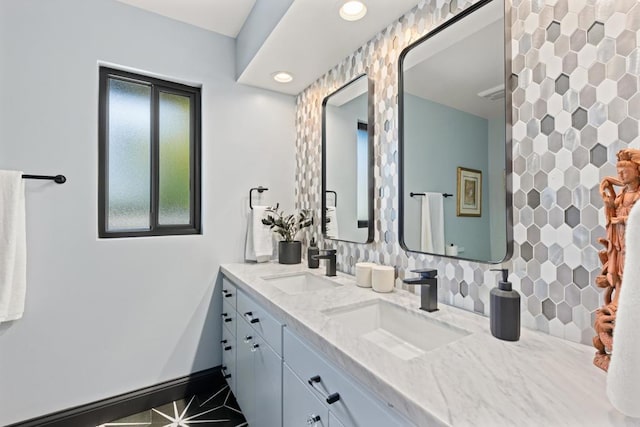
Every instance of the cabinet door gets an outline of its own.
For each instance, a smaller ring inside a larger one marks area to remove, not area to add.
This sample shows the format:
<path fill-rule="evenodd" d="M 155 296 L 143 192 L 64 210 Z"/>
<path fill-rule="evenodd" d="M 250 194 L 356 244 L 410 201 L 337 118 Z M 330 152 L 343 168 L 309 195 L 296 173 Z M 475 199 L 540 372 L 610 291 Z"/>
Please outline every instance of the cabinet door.
<path fill-rule="evenodd" d="M 251 427 L 282 427 L 282 358 L 273 351 L 262 337 L 257 336 L 253 347 L 255 382 L 255 420 Z"/>
<path fill-rule="evenodd" d="M 222 358 L 223 374 L 233 393 L 236 394 L 236 338 L 223 326 L 221 348 L 222 352 Z"/>
<path fill-rule="evenodd" d="M 335 416 L 334 414 L 330 412 L 329 415 L 329 427 L 345 427 Z"/>
<path fill-rule="evenodd" d="M 304 426 L 321 427 L 329 427 L 328 411 L 323 403 L 316 398 L 308 388 L 291 370 L 286 364 L 284 364 L 283 373 L 283 427 L 300 427 Z"/>
<path fill-rule="evenodd" d="M 253 359 L 254 354 L 251 350 L 254 343 L 254 332 L 247 322 L 238 316 L 237 323 L 236 365 L 236 391 L 235 396 L 242 411 L 249 425 L 253 426 L 255 419 L 255 388 L 256 384 Z"/>

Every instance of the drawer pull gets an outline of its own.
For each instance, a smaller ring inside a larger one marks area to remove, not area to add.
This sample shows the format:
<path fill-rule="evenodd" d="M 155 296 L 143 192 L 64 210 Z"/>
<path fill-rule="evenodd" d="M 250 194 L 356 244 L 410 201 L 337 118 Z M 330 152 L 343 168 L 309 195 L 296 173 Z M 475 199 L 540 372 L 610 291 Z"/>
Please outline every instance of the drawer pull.
<path fill-rule="evenodd" d="M 225 289 L 223 289 L 223 293 L 225 298 L 228 298 L 233 296 L 233 294 L 229 291 Z"/>
<path fill-rule="evenodd" d="M 252 340 L 252 336 L 248 335 L 246 335 L 244 339 L 245 344 L 246 343 L 248 343 Z"/>
<path fill-rule="evenodd" d="M 334 393 L 327 395 L 323 392 L 317 388 L 316 388 L 314 384 L 316 383 L 320 383 L 322 378 L 318 375 L 311 377 L 308 381 L 309 385 L 313 388 L 319 393 L 325 397 L 326 401 L 328 404 L 332 404 L 340 400 L 340 396 L 339 393 Z"/>
<path fill-rule="evenodd" d="M 314 425 L 321 420 L 321 417 L 319 415 L 311 414 L 313 415 L 309 415 L 307 419 L 307 425 L 313 426 Z"/>
<path fill-rule="evenodd" d="M 334 393 L 327 396 L 326 401 L 328 404 L 332 404 L 340 400 L 340 396 L 339 393 Z"/>
<path fill-rule="evenodd" d="M 259 346 L 259 344 L 255 343 L 256 344 L 252 344 L 254 345 L 252 346 L 250 351 L 252 352 L 256 352 L 258 350 Z"/>
<path fill-rule="evenodd" d="M 223 365 L 221 368 L 221 373 L 223 374 L 223 378 L 226 379 L 230 378 L 231 376 L 232 375 L 226 372 L 227 368 L 227 367 Z"/>
<path fill-rule="evenodd" d="M 229 345 L 225 345 L 227 344 L 227 340 L 226 339 L 221 341 L 221 344 L 224 350 L 224 351 L 228 351 L 232 349 L 233 348 Z"/>
<path fill-rule="evenodd" d="M 321 381 L 321 377 L 318 375 L 311 377 L 308 381 L 309 385 L 313 386 L 314 383 L 319 382 Z"/>
<path fill-rule="evenodd" d="M 252 324 L 260 322 L 258 318 L 253 318 L 253 314 L 250 310 L 249 312 L 244 313 L 244 317 Z"/>
<path fill-rule="evenodd" d="M 233 319 L 231 316 L 230 318 L 228 313 L 222 313 L 222 317 L 224 320 L 224 322 L 228 322 L 227 323 L 232 321 Z"/>

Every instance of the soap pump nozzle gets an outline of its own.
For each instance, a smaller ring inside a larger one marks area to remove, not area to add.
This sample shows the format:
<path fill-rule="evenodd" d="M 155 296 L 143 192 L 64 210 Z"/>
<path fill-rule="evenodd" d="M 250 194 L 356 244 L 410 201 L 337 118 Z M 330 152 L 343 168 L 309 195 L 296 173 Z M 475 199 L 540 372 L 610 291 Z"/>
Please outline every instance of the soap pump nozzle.
<path fill-rule="evenodd" d="M 491 271 L 497 271 L 501 272 L 502 276 L 502 280 L 500 280 L 498 285 L 499 289 L 506 291 L 510 291 L 512 290 L 512 286 L 511 282 L 508 281 L 508 276 L 509 272 L 508 269 L 491 269 Z"/>

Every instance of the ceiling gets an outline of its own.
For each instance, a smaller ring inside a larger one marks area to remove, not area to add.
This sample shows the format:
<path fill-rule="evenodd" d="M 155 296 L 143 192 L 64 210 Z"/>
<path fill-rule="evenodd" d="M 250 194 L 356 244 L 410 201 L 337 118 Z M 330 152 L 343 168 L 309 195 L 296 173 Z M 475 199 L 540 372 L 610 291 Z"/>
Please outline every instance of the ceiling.
<path fill-rule="evenodd" d="M 495 1 L 488 4 L 415 47 L 407 54 L 403 62 L 403 75 L 404 91 L 419 97 L 488 119 L 504 116 L 504 110 L 504 37 L 503 2 Z M 496 89 L 501 86 L 502 99 L 492 100 L 483 99 L 479 94 L 490 89 Z"/>
<path fill-rule="evenodd" d="M 237 36 L 254 5 L 257 0 L 116 0 L 121 2 L 165 16 L 234 38 Z"/>
<path fill-rule="evenodd" d="M 420 0 L 364 0 L 368 10 L 364 18 L 358 21 L 349 22 L 339 18 L 338 10 L 346 0 L 293 0 L 272 29 L 264 34 L 247 65 L 237 72 L 238 82 L 293 95 L 299 93 L 401 16 L 417 5 Z M 264 25 L 257 16 L 248 20 L 256 3 L 274 0 L 116 0 L 118 1 L 234 38 L 247 34 L 260 33 L 242 26 L 246 23 Z M 295 77 L 291 83 L 277 83 L 272 78 L 272 73 L 284 70 L 290 72 Z M 265 9 L 255 7 L 256 11 Z"/>

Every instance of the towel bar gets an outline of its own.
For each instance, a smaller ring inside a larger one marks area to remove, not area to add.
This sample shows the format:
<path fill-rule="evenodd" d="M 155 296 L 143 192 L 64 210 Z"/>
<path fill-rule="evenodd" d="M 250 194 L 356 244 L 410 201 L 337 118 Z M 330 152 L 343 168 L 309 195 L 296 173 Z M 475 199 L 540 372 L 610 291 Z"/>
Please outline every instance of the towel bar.
<path fill-rule="evenodd" d="M 410 195 L 411 197 L 420 196 L 424 196 L 427 194 L 423 193 L 411 192 Z M 454 196 L 452 195 L 454 194 L 445 193 L 441 194 L 446 198 Z"/>
<path fill-rule="evenodd" d="M 48 176 L 46 175 L 39 175 L 23 174 L 22 177 L 24 179 L 33 179 L 48 180 L 52 180 L 56 182 L 58 184 L 62 184 L 66 182 L 66 177 L 63 175 Z"/>

